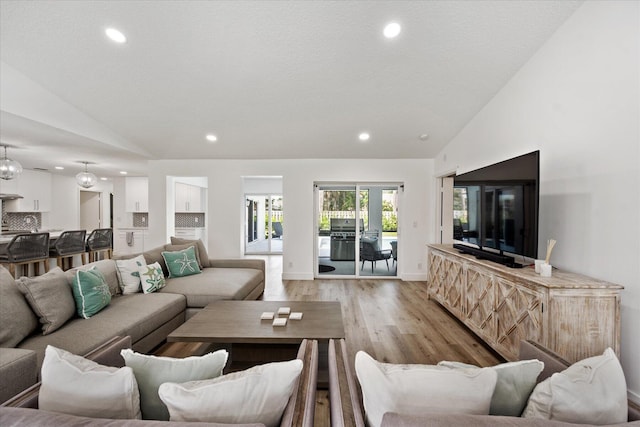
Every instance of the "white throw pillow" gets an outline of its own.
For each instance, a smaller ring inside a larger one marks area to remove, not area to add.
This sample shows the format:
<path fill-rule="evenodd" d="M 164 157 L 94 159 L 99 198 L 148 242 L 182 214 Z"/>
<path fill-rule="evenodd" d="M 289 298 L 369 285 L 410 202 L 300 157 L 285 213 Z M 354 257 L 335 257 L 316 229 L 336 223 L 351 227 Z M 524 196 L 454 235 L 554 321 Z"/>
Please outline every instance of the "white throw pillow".
<path fill-rule="evenodd" d="M 220 350 L 201 356 L 195 356 L 183 358 L 159 357 L 137 353 L 130 349 L 123 349 L 121 354 L 125 361 L 126 366 L 132 368 L 138 384 L 140 393 L 142 417 L 149 420 L 169 420 L 169 412 L 158 396 L 158 389 L 163 382 L 183 382 L 216 378 L 221 375 L 228 358 L 227 350 Z"/>
<path fill-rule="evenodd" d="M 367 422 L 370 427 L 379 427 L 385 412 L 394 412 L 410 415 L 424 415 L 430 413 L 456 413 L 488 415 L 492 396 L 497 380 L 496 371 L 489 368 L 463 369 L 453 369 L 430 365 L 403 365 L 378 362 L 365 352 L 360 351 L 356 354 L 355 363 L 356 373 L 361 386 Z"/>
<path fill-rule="evenodd" d="M 292 361 L 271 363 L 254 367 L 247 370 L 230 374 L 211 380 L 189 382 L 183 384 L 165 383 L 160 386 L 159 395 L 168 408 L 171 421 L 197 421 L 235 424 L 250 423 L 262 423 L 269 427 L 275 427 L 279 424 L 289 399 L 292 394 L 303 367 L 303 362 L 297 359 Z"/>
<path fill-rule="evenodd" d="M 528 399 L 536 384 L 537 378 L 544 368 L 544 363 L 535 359 L 504 363 L 490 367 L 496 371 L 497 375 L 497 383 L 491 400 L 490 415 L 498 415 L 519 417 L 522 413 L 527 403 Z M 438 363 L 438 366 L 443 366 L 455 369 L 481 369 L 476 366 L 453 361 L 443 361 Z"/>
<path fill-rule="evenodd" d="M 145 265 L 139 268 L 139 275 L 141 282 L 142 291 L 146 294 L 155 292 L 166 286 L 166 282 L 163 271 L 161 265 L 157 262 L 149 265 Z"/>
<path fill-rule="evenodd" d="M 575 363 L 561 373 L 556 373 L 537 385 L 530 397 L 522 416 L 526 418 L 538 418 L 562 421 L 579 424 L 590 424 L 597 425 L 623 423 L 627 421 L 628 414 L 627 399 L 627 388 L 623 370 L 613 350 L 609 347 L 601 356 L 591 357 Z"/>
<path fill-rule="evenodd" d="M 123 260 L 116 260 L 116 267 L 119 283 L 123 294 L 130 294 L 139 292 L 141 283 L 139 273 L 140 268 L 147 265 L 146 261 L 143 255 L 140 255 L 134 258 Z"/>
<path fill-rule="evenodd" d="M 63 350 L 49 345 L 46 349 L 42 367 L 41 384 L 38 400 L 39 409 L 73 415 L 97 418 L 124 419 L 141 419 L 138 385 L 132 369 L 127 367 L 118 368 L 105 366 Z"/>

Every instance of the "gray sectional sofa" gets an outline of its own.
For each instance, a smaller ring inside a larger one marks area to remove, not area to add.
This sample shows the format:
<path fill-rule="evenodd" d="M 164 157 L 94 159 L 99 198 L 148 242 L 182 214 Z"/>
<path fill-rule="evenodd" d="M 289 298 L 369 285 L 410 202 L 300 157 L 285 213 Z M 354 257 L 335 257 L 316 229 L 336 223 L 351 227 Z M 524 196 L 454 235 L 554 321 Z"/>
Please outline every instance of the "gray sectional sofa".
<path fill-rule="evenodd" d="M 40 384 L 36 384 L 0 406 L 0 426 L 40 426 L 44 425 L 55 426 L 61 425 L 70 426 L 136 427 L 163 426 L 181 427 L 192 426 L 231 427 L 231 425 L 214 423 L 136 420 L 97 419 L 38 410 L 38 400 Z M 314 423 L 318 361 L 318 342 L 314 340 L 302 340 L 296 358 L 303 361 L 303 368 L 293 393 L 290 397 L 280 421 L 279 427 L 312 427 Z M 84 356 L 102 365 L 118 367 L 124 366 L 124 361 L 120 353 L 122 349 L 131 347 L 131 337 L 115 337 Z M 235 427 L 255 427 L 264 426 L 263 424 L 234 424 Z"/>
<path fill-rule="evenodd" d="M 329 392 L 332 427 L 366 427 L 361 390 L 352 366 L 349 362 L 345 340 L 329 340 Z M 470 415 L 447 413 L 432 413 L 428 415 L 412 415 L 387 412 L 382 419 L 381 427 L 422 427 L 426 426 L 439 427 L 449 426 L 512 427 L 520 426 L 525 427 L 576 427 L 580 424 L 530 418 L 522 418 L 510 416 L 482 415 Z M 555 353 L 531 341 L 521 341 L 519 353 L 520 360 L 538 359 L 544 363 L 544 368 L 536 380 L 541 382 L 556 372 L 561 372 L 571 365 Z M 640 408 L 629 400 L 628 413 L 628 422 L 617 426 L 640 426 Z"/>
<path fill-rule="evenodd" d="M 168 334 L 209 303 L 218 300 L 234 300 L 257 299 L 263 293 L 265 284 L 265 266 L 262 260 L 243 259 L 221 260 L 209 259 L 201 242 L 173 239 L 172 243 L 143 253 L 148 264 L 163 260 L 160 252 L 190 245 L 198 246 L 199 260 L 202 267 L 202 273 L 184 277 L 166 279 L 166 286 L 158 292 L 147 294 L 139 293 L 122 295 L 118 280 L 115 260 L 101 260 L 79 268 L 83 269 L 98 268 L 104 275 L 112 296 L 109 305 L 87 320 L 74 315 L 59 328 L 44 336 L 37 322 L 38 314 L 29 311 L 31 306 L 21 299 L 13 279 L 4 268 L 0 267 L 1 288 L 0 327 L 0 402 L 3 402 L 33 384 L 38 380 L 46 346 L 50 344 L 79 355 L 87 353 L 116 336 L 130 336 L 133 350 L 140 352 L 149 352 L 163 342 Z M 70 286 L 75 270 L 65 272 L 55 269 L 42 276 L 24 280 L 35 281 L 43 285 L 59 283 L 62 273 Z M 14 331 L 26 327 L 27 331 Z M 21 340 L 19 333 L 27 335 Z M 53 300 L 51 305 L 60 304 Z M 27 319 L 17 322 L 17 318 Z"/>

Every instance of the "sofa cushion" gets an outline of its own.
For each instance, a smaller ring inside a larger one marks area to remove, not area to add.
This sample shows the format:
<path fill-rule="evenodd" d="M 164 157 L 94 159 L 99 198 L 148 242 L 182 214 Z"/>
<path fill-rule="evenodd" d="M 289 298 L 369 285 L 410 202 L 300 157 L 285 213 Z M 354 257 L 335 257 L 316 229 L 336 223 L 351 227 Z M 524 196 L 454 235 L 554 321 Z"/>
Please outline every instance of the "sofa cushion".
<path fill-rule="evenodd" d="M 494 416 L 486 415 L 444 414 L 435 413 L 419 416 L 414 416 L 389 412 L 384 415 L 381 427 L 450 427 L 454 426 L 469 427 L 584 427 L 584 424 L 576 424 L 557 421 L 534 419 L 527 419 L 515 417 Z M 621 424 L 609 425 L 608 427 L 638 426 L 640 423 L 623 423 Z"/>
<path fill-rule="evenodd" d="M 169 278 L 183 277 L 202 273 L 197 259 L 195 246 L 189 246 L 185 249 L 177 251 L 163 251 L 162 255 L 169 271 Z"/>
<path fill-rule="evenodd" d="M 166 283 L 163 271 L 161 266 L 157 261 L 152 264 L 140 267 L 139 271 L 139 275 L 141 280 L 141 285 L 143 293 L 151 293 L 155 292 L 164 287 Z"/>
<path fill-rule="evenodd" d="M 34 351 L 16 348 L 8 348 L 0 347 L 0 384 L 0 403 L 4 402 L 37 382 L 37 357 Z"/>
<path fill-rule="evenodd" d="M 168 382 L 161 385 L 158 394 L 169 410 L 171 421 L 202 421 L 228 423 L 262 423 L 269 427 L 276 427 L 279 423 L 285 408 L 296 385 L 304 363 L 297 359 L 293 361 L 269 363 L 209 380 L 195 381 L 180 384 Z"/>
<path fill-rule="evenodd" d="M 71 288 L 63 271 L 58 266 L 43 275 L 32 278 L 26 277 L 22 277 L 16 281 L 20 291 L 24 294 L 32 309 L 39 318 L 42 327 L 43 335 L 50 334 L 59 328 L 75 315 L 75 303 Z"/>
<path fill-rule="evenodd" d="M 167 284 L 160 292 L 183 294 L 187 300 L 187 306 L 191 308 L 203 308 L 211 302 L 219 300 L 242 300 L 254 290 L 263 280 L 262 272 L 254 269 L 238 268 L 204 268 L 201 274 L 177 278 L 170 278 L 166 280 Z"/>
<path fill-rule="evenodd" d="M 195 243 L 187 243 L 185 244 L 169 244 L 165 245 L 165 251 L 174 252 L 181 251 L 190 247 L 194 248 L 196 259 L 198 263 L 199 268 L 202 270 L 203 266 L 198 245 Z"/>
<path fill-rule="evenodd" d="M 585 359 L 575 363 L 565 370 L 554 374 L 536 386 L 522 415 L 526 418 L 538 418 L 586 424 L 609 424 L 626 422 L 628 413 L 626 380 L 621 365 L 612 349 L 608 347 L 602 355 Z"/>
<path fill-rule="evenodd" d="M 109 305 L 90 319 L 84 319 L 76 318 L 68 322 L 63 328 L 45 336 L 30 336 L 20 344 L 21 348 L 30 349 L 37 352 L 40 367 L 43 357 L 47 343 L 77 354 L 86 354 L 108 340 L 115 336 L 124 336 L 129 335 L 134 343 L 151 333 L 173 318 L 184 313 L 186 307 L 185 300 L 183 295 L 157 293 L 149 294 L 135 294 L 114 296 Z"/>
<path fill-rule="evenodd" d="M 522 360 L 513 362 L 504 363 L 490 367 L 497 372 L 497 383 L 491 400 L 490 415 L 495 415 L 514 416 L 519 417 L 523 411 L 530 395 L 536 385 L 536 380 L 544 368 L 544 364 L 538 360 Z M 450 361 L 439 362 L 437 366 L 443 366 L 458 369 L 480 369 L 479 367 L 462 363 Z"/>
<path fill-rule="evenodd" d="M 497 380 L 497 373 L 490 368 L 472 369 L 456 369 L 427 365 L 401 365 L 378 362 L 362 350 L 355 357 L 355 370 L 361 386 L 366 417 L 369 427 L 379 427 L 385 412 L 395 412 L 410 415 L 422 415 L 435 412 L 488 415 L 491 399 Z"/>
<path fill-rule="evenodd" d="M 37 328 L 38 324 L 38 318 L 32 310 L 24 296 L 17 286 L 13 277 L 6 268 L 0 266 L 0 326 L 0 347 L 14 347 Z"/>
<path fill-rule="evenodd" d="M 115 261 L 112 259 L 106 259 L 87 264 L 82 266 L 76 267 L 65 272 L 69 285 L 71 286 L 74 277 L 78 270 L 89 270 L 95 268 L 99 270 L 103 275 L 112 295 L 117 295 L 122 293 L 119 282 Z"/>
<path fill-rule="evenodd" d="M 111 293 L 103 275 L 98 269 L 94 268 L 86 271 L 82 270 L 77 271 L 72 284 L 72 289 L 76 304 L 76 311 L 79 316 L 85 319 L 90 318 L 109 304 L 111 300 Z"/>
<path fill-rule="evenodd" d="M 42 377 L 38 400 L 38 407 L 45 410 L 80 416 L 109 418 L 116 419 L 140 419 L 140 401 L 138 387 L 135 377 L 131 368 L 127 367 L 118 368 L 105 366 L 49 345 L 46 349 L 42 370 Z"/>
<path fill-rule="evenodd" d="M 171 238 L 171 244 L 174 245 L 193 244 L 194 242 L 197 246 L 200 262 L 201 268 L 205 268 L 210 267 L 209 259 L 207 251 L 204 244 L 201 239 L 193 240 L 180 238 L 172 236 Z"/>
<path fill-rule="evenodd" d="M 140 291 L 140 280 L 139 271 L 140 267 L 147 265 L 145 257 L 141 255 L 136 256 L 136 257 L 129 259 L 115 261 L 120 286 L 123 294 L 132 294 Z"/>
<path fill-rule="evenodd" d="M 29 408 L 0 407 L 0 425 L 5 426 L 54 426 L 77 427 L 206 427 L 230 427 L 228 424 L 204 423 L 173 422 L 168 426 L 166 422 L 156 421 L 136 420 L 120 420 L 116 421 L 104 418 L 92 418 L 82 417 Z M 264 424 L 241 424 L 233 427 L 264 427 Z"/>
<path fill-rule="evenodd" d="M 227 362 L 228 354 L 226 350 L 220 350 L 201 356 L 195 356 L 183 358 L 159 357 L 137 353 L 130 349 L 123 349 L 121 353 L 126 365 L 133 369 L 140 392 L 142 415 L 144 419 L 163 420 L 169 421 L 169 413 L 166 407 L 159 397 L 158 392 L 160 385 L 166 382 L 181 383 L 191 381 L 215 378 L 221 375 Z"/>

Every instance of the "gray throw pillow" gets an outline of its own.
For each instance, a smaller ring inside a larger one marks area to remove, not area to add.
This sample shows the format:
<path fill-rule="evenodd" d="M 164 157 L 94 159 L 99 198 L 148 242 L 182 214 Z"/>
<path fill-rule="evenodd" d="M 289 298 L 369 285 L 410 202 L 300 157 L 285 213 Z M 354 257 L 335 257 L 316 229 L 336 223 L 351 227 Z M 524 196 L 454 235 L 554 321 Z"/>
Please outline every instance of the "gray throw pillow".
<path fill-rule="evenodd" d="M 17 285 L 26 298 L 42 325 L 43 335 L 47 335 L 59 328 L 66 322 L 74 316 L 76 308 L 72 290 L 67 281 L 65 274 L 58 266 L 43 275 L 31 278 L 25 276 L 15 281 Z"/>
<path fill-rule="evenodd" d="M 526 405 L 530 395 L 536 385 L 537 378 L 544 368 L 544 363 L 536 359 L 527 360 L 503 363 L 490 368 L 497 372 L 497 382 L 492 397 L 490 411 L 490 415 L 497 415 L 519 417 L 523 411 Z M 453 361 L 442 361 L 437 365 L 455 369 L 482 369 L 476 366 Z"/>
<path fill-rule="evenodd" d="M 196 244 L 198 254 L 201 268 L 205 268 L 210 267 L 210 264 L 208 254 L 203 242 L 199 239 L 195 240 L 186 239 L 174 237 L 172 235 L 171 239 L 171 243 L 174 245 L 192 244 Z"/>
<path fill-rule="evenodd" d="M 16 285 L 13 277 L 5 267 L 0 266 L 0 326 L 0 347 L 14 347 L 19 344 L 22 340 L 33 332 L 38 327 L 38 319 L 31 309 L 24 296 Z"/>

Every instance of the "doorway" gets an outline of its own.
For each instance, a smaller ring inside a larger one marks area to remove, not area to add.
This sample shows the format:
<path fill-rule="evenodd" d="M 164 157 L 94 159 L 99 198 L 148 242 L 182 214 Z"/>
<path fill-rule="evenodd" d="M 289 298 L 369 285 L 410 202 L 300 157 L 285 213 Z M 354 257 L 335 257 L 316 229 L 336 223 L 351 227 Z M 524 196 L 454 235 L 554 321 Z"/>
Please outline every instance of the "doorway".
<path fill-rule="evenodd" d="M 315 248 L 316 260 L 315 277 L 382 277 L 397 276 L 399 259 L 398 254 L 398 214 L 400 191 L 400 184 L 343 183 L 345 184 L 315 184 L 316 218 L 317 231 Z"/>
<path fill-rule="evenodd" d="M 263 194 L 259 195 L 245 195 L 245 254 L 282 254 L 284 242 L 284 222 L 283 199 L 282 194 Z"/>
<path fill-rule="evenodd" d="M 102 205 L 101 194 L 103 193 L 80 190 L 80 229 L 87 230 L 88 233 L 95 229 L 102 228 Z"/>

